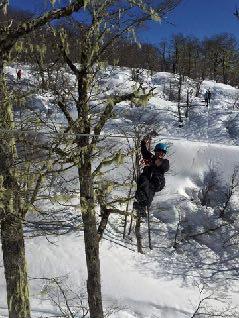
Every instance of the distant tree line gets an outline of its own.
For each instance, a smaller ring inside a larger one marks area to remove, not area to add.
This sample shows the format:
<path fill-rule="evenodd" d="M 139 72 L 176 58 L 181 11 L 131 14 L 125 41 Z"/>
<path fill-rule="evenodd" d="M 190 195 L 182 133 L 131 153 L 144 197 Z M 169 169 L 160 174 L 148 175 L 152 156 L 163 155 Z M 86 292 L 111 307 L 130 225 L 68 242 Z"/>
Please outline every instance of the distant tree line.
<path fill-rule="evenodd" d="M 117 45 L 108 50 L 108 62 L 111 64 L 114 60 L 118 60 L 118 65 L 132 67 L 140 67 L 157 71 L 163 71 L 181 74 L 196 79 L 209 79 L 233 85 L 238 85 L 239 55 L 238 44 L 236 38 L 230 34 L 225 33 L 216 35 L 200 40 L 195 37 L 181 35 L 183 34 L 174 35 L 170 41 L 162 41 L 156 46 L 149 44 L 142 44 L 140 48 L 136 43 L 129 43 L 124 40 L 118 41 Z"/>
<path fill-rule="evenodd" d="M 238 85 L 239 56 L 239 52 L 237 40 L 234 35 L 226 33 L 210 36 L 201 40 L 192 36 L 185 36 L 181 34 L 174 35 L 171 40 L 165 41 L 161 41 L 158 45 L 154 45 L 146 43 L 141 44 L 130 41 L 123 37 L 113 41 L 105 49 L 102 59 L 109 64 L 114 65 L 136 68 L 143 68 L 155 71 L 163 71 L 181 74 L 192 78 L 203 79 L 209 79 L 233 85 Z M 44 26 L 36 36 L 27 36 L 20 41 L 16 46 L 15 51 L 19 62 L 39 62 L 40 51 L 44 51 L 44 59 L 43 64 L 48 64 L 56 60 L 57 54 L 54 48 L 55 41 L 52 32 L 52 27 L 48 27 Z M 77 62 L 81 53 L 79 43 L 79 32 L 83 35 L 87 33 L 88 26 L 80 23 L 71 18 L 67 18 L 60 24 L 54 26 L 55 29 L 65 28 L 71 59 Z M 30 13 L 17 10 L 9 10 L 7 16 L 0 15 L 0 22 L 13 19 L 13 23 L 17 21 L 29 18 Z"/>

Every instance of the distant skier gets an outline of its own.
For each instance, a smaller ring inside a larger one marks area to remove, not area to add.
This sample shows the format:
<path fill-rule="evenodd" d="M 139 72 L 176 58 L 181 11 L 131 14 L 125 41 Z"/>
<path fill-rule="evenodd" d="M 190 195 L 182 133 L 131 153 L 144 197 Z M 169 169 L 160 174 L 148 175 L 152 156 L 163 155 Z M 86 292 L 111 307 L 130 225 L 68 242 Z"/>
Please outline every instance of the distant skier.
<path fill-rule="evenodd" d="M 165 180 L 164 173 L 169 170 L 169 160 L 163 158 L 167 152 L 168 146 L 163 143 L 159 143 L 155 146 L 154 150 L 155 154 L 151 153 L 148 148 L 151 140 L 151 136 L 147 135 L 141 142 L 141 152 L 145 165 L 143 171 L 140 175 L 137 184 L 137 190 L 135 196 L 135 200 L 136 200 L 133 204 L 133 208 L 142 216 L 146 217 L 146 208 L 150 206 L 153 200 L 155 193 L 162 190 L 165 185 Z"/>
<path fill-rule="evenodd" d="M 211 92 L 209 88 L 205 93 L 204 95 L 204 99 L 207 107 L 208 107 L 211 101 Z"/>
<path fill-rule="evenodd" d="M 22 71 L 20 68 L 17 72 L 17 80 L 21 80 L 22 75 Z"/>
<path fill-rule="evenodd" d="M 210 89 L 208 89 L 207 93 L 208 101 L 209 105 L 211 101 L 211 93 Z"/>

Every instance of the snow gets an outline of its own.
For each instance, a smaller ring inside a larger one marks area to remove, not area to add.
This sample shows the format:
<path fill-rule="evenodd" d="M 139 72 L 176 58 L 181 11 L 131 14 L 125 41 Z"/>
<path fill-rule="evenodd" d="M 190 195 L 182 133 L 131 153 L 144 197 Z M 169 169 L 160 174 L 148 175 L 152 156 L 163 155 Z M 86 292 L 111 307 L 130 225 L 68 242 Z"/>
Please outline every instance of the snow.
<path fill-rule="evenodd" d="M 217 216 L 219 198 L 223 196 L 223 186 L 229 183 L 235 167 L 239 165 L 239 115 L 234 106 L 239 90 L 231 86 L 211 81 L 203 81 L 200 97 L 194 98 L 188 118 L 184 118 L 184 127 L 179 127 L 177 119 L 177 102 L 169 100 L 165 85 L 177 78 L 172 74 L 163 72 L 151 75 L 146 71 L 141 75 L 149 85 L 154 85 L 156 94 L 150 99 L 147 108 L 131 107 L 125 102 L 115 107 L 115 116 L 106 126 L 104 133 L 112 135 L 126 133 L 133 137 L 134 127 L 143 124 L 147 126 L 146 130 L 153 128 L 160 132 L 160 136 L 154 139 L 153 144 L 161 140 L 170 143 L 169 159 L 170 163 L 170 170 L 166 177 L 166 188 L 156 195 L 151 208 L 153 251 L 148 250 L 146 223 L 142 229 L 145 255 L 137 254 L 134 234 L 128 235 L 125 242 L 122 237 L 122 217 L 112 216 L 100 247 L 102 278 L 102 290 L 105 308 L 114 308 L 111 318 L 190 318 L 197 307 L 200 297 L 200 286 L 204 286 L 207 294 L 213 290 L 215 296 L 226 301 L 227 297 L 234 306 L 239 306 L 237 272 L 231 269 L 238 266 L 237 249 L 227 245 L 223 240 L 234 234 L 224 226 Z M 74 290 L 85 290 L 86 268 L 82 231 L 79 231 L 60 236 L 26 238 L 26 249 L 29 273 L 33 317 L 48 317 L 57 313 L 57 309 L 43 292 L 47 283 L 42 278 L 64 277 Z M 134 85 L 129 69 L 108 67 L 102 74 L 101 88 L 106 90 L 109 95 L 115 92 L 127 93 Z M 52 108 L 53 113 L 49 120 L 59 126 L 64 123 L 54 110 L 53 97 L 50 93 L 38 93 L 30 97 L 27 102 L 30 109 L 45 114 Z M 37 81 L 36 76 L 29 66 L 23 66 L 23 82 L 17 84 L 15 78 L 17 65 L 7 67 L 7 72 L 12 85 L 34 86 Z M 191 234 L 202 231 L 209 225 L 213 228 L 222 224 L 221 229 L 213 235 L 206 234 L 192 240 L 179 241 L 177 250 L 173 248 L 177 224 L 181 220 L 179 237 L 184 238 L 185 233 Z M 204 189 L 211 172 L 215 171 L 218 182 L 207 206 L 201 204 Z M 7 318 L 5 288 L 3 267 L 0 266 L 0 315 Z M 130 160 L 126 159 L 124 165 L 117 168 L 116 172 L 109 171 L 108 178 L 125 178 L 131 169 Z M 207 109 L 203 101 L 203 94 L 209 87 L 212 93 L 212 101 Z M 113 149 L 127 149 L 127 140 L 118 138 Z M 238 196 L 234 196 L 232 208 L 238 215 L 239 200 Z M 212 298 L 210 304 L 217 309 L 222 305 Z M 183 91 L 195 84 L 188 78 Z M 115 140 L 109 139 L 105 141 L 105 147 Z M 73 201 L 76 206 L 79 201 L 76 196 Z M 115 189 L 119 193 L 127 190 Z M 237 229 L 235 220 L 234 232 Z M 73 81 L 73 76 L 68 78 Z M 79 213 L 73 209 L 73 213 Z"/>

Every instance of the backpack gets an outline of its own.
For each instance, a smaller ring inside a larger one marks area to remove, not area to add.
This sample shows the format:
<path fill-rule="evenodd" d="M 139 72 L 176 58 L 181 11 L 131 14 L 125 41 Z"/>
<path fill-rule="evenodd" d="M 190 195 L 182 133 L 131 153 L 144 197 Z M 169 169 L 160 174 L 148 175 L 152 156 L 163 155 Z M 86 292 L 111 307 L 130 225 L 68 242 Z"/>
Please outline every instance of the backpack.
<path fill-rule="evenodd" d="M 152 173 L 150 180 L 151 185 L 152 185 L 155 192 L 158 192 L 162 190 L 165 186 L 165 178 L 163 174 L 160 174 Z"/>

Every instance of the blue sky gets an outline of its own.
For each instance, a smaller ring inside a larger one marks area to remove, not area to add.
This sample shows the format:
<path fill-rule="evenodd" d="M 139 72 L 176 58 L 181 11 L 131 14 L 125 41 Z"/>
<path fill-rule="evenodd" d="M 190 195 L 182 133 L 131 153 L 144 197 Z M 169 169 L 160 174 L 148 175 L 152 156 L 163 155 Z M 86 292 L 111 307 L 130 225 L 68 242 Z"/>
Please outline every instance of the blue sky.
<path fill-rule="evenodd" d="M 38 11 L 40 8 L 38 3 L 43 1 L 33 0 L 10 0 L 10 6 L 15 7 L 26 10 L 36 12 L 34 11 Z"/>
<path fill-rule="evenodd" d="M 168 14 L 167 19 L 168 23 L 164 22 L 160 23 L 150 23 L 146 29 L 142 31 L 140 37 L 143 42 L 148 42 L 156 44 L 162 40 L 170 38 L 171 35 L 177 33 L 182 33 L 186 35 L 193 35 L 200 38 L 204 38 L 206 36 L 211 36 L 215 34 L 225 32 L 234 34 L 235 36 L 239 38 L 239 21 L 232 15 L 237 4 L 239 8 L 239 0 L 182 0 L 182 2 L 172 13 Z M 47 0 L 10 0 L 10 4 L 19 8 L 32 11 L 42 11 L 49 1 Z"/>
<path fill-rule="evenodd" d="M 183 0 L 181 4 L 171 13 L 167 17 L 167 21 L 175 24 L 174 26 L 169 23 L 163 23 L 160 25 L 152 24 L 150 23 L 148 30 L 144 31 L 141 37 L 145 42 L 151 42 L 156 43 L 161 40 L 169 38 L 173 34 L 178 33 L 182 33 L 186 35 L 193 35 L 200 38 L 204 38 L 206 36 L 211 36 L 218 33 L 231 33 L 238 37 L 239 35 L 239 21 L 233 15 L 237 3 L 239 8 L 239 0 Z"/>

